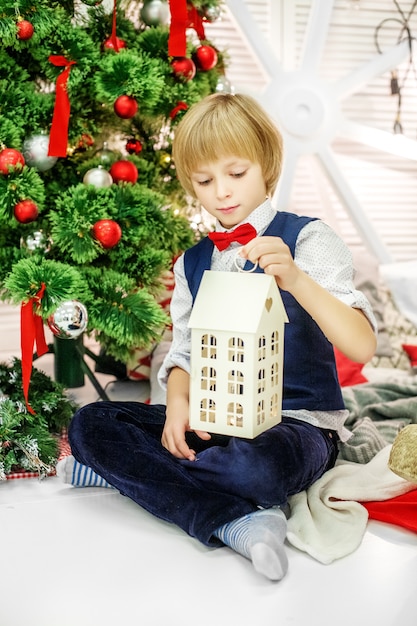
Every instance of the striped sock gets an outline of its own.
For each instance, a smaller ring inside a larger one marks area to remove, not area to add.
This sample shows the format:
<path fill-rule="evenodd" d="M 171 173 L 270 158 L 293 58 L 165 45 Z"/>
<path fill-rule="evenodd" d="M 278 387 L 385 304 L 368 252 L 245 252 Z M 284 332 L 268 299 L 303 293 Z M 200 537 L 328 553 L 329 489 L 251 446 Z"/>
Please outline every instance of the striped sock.
<path fill-rule="evenodd" d="M 77 487 L 95 487 L 114 488 L 107 481 L 96 473 L 90 468 L 78 462 L 73 456 L 70 455 L 65 457 L 57 463 L 56 470 L 57 476 L 63 479 L 64 482 Z"/>
<path fill-rule="evenodd" d="M 268 509 L 258 510 L 226 524 L 217 529 L 214 534 L 218 538 L 226 545 L 243 556 L 251 560 L 256 571 L 262 574 L 271 580 L 279 580 L 284 577 L 288 569 L 288 560 L 284 546 L 287 528 L 287 521 L 284 512 L 278 506 Z"/>

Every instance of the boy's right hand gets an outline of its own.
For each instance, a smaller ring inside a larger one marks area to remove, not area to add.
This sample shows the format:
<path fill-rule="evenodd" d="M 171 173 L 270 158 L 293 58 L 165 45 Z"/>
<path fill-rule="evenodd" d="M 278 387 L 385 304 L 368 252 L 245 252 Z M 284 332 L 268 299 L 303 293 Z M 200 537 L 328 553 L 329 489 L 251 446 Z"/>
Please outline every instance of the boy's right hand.
<path fill-rule="evenodd" d="M 185 433 L 192 430 L 189 425 L 188 409 L 188 405 L 181 410 L 178 406 L 174 414 L 167 406 L 167 416 L 161 440 L 162 445 L 174 456 L 179 459 L 186 459 L 193 462 L 196 458 L 196 452 L 188 446 L 185 437 Z M 194 431 L 201 439 L 208 440 L 212 437 L 210 434 L 203 431 Z"/>

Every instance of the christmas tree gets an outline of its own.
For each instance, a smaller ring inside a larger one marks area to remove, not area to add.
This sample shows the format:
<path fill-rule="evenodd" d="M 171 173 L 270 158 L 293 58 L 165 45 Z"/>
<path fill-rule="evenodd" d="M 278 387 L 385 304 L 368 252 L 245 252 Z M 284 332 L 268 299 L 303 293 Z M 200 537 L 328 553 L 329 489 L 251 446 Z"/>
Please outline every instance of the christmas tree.
<path fill-rule="evenodd" d="M 31 385 L 31 404 L 34 408 L 33 414 L 28 413 L 22 401 L 21 376 L 21 361 L 15 358 L 10 364 L 0 364 L 0 388 L 3 395 L 0 402 L 0 482 L 16 471 L 34 472 L 41 477 L 53 472 L 60 451 L 59 436 L 68 424 L 77 406 L 67 397 L 64 387 L 36 368 L 33 371 Z"/>
<path fill-rule="evenodd" d="M 22 306 L 22 338 L 29 346 L 39 343 L 37 317 L 48 321 L 57 338 L 77 338 L 82 331 L 93 334 L 106 354 L 125 362 L 133 348 L 148 345 L 159 338 L 168 319 L 157 301 L 162 275 L 177 254 L 193 243 L 196 235 L 186 214 L 187 201 L 178 185 L 171 157 L 171 144 L 176 124 L 191 104 L 224 86 L 224 57 L 205 37 L 204 25 L 220 16 L 219 0 L 195 0 L 193 4 L 180 0 L 111 1 L 101 0 L 1 0 L 0 25 L 0 287 L 3 300 Z M 46 349 L 37 345 L 38 354 Z"/>

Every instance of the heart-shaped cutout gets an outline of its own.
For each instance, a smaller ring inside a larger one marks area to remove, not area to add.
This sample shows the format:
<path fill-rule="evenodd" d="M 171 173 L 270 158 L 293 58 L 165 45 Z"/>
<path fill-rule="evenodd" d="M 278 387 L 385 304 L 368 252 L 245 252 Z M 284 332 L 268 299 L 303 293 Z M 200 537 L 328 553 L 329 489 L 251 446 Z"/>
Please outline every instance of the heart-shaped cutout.
<path fill-rule="evenodd" d="M 268 312 L 269 312 L 272 306 L 273 301 L 271 297 L 269 299 L 268 297 L 265 303 L 265 306 Z"/>

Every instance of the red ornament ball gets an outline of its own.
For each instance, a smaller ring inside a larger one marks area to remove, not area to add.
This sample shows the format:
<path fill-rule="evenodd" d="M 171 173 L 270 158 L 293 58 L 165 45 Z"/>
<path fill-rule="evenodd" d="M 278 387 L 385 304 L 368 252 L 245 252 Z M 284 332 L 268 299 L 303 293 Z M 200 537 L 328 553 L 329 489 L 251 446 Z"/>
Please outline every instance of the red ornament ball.
<path fill-rule="evenodd" d="M 34 33 L 34 27 L 29 21 L 22 19 L 17 22 L 16 27 L 17 25 L 17 38 L 21 40 L 30 40 Z"/>
<path fill-rule="evenodd" d="M 218 58 L 216 50 L 212 47 L 208 45 L 203 45 L 198 47 L 193 56 L 196 64 L 199 69 L 203 71 L 208 71 L 212 69 L 216 66 Z"/>
<path fill-rule="evenodd" d="M 36 204 L 30 199 L 26 199 L 21 201 L 15 205 L 14 210 L 14 215 L 17 221 L 23 224 L 29 223 L 35 221 L 39 214 L 38 208 Z"/>
<path fill-rule="evenodd" d="M 96 222 L 92 228 L 92 232 L 95 239 L 98 240 L 105 249 L 109 249 L 112 248 L 118 244 L 120 240 L 122 235 L 122 231 L 118 223 L 113 220 L 109 219 L 103 219 Z"/>
<path fill-rule="evenodd" d="M 17 167 L 22 168 L 25 164 L 25 160 L 21 152 L 15 149 L 11 148 L 4 148 L 0 153 L 0 172 L 5 175 L 9 174 L 11 170 Z"/>
<path fill-rule="evenodd" d="M 127 152 L 130 154 L 138 154 L 142 151 L 143 147 L 141 141 L 135 138 L 129 138 L 127 142 L 125 147 Z"/>
<path fill-rule="evenodd" d="M 196 67 L 192 59 L 185 57 L 177 57 L 171 62 L 171 66 L 175 75 L 176 76 L 185 80 L 186 81 L 192 80 L 194 78 L 196 71 Z"/>
<path fill-rule="evenodd" d="M 111 37 L 110 37 L 103 42 L 103 46 L 102 46 L 104 50 L 114 50 L 118 53 L 119 49 L 126 48 L 126 42 L 116 36 L 115 38 Z"/>
<path fill-rule="evenodd" d="M 114 111 L 120 118 L 124 119 L 128 119 L 134 117 L 138 110 L 138 106 L 137 102 L 132 96 L 123 95 L 118 97 L 114 103 Z"/>
<path fill-rule="evenodd" d="M 137 168 L 131 161 L 125 160 L 119 160 L 114 163 L 110 168 L 109 172 L 112 177 L 114 182 L 117 183 L 123 182 L 136 183 L 138 178 L 138 172 Z"/>

